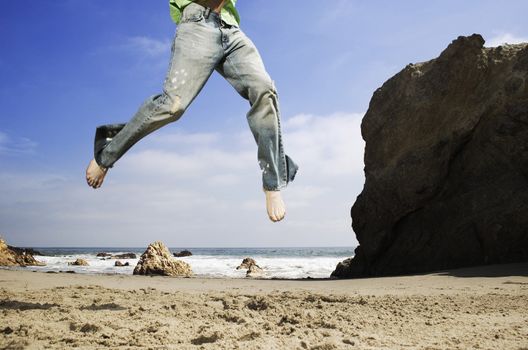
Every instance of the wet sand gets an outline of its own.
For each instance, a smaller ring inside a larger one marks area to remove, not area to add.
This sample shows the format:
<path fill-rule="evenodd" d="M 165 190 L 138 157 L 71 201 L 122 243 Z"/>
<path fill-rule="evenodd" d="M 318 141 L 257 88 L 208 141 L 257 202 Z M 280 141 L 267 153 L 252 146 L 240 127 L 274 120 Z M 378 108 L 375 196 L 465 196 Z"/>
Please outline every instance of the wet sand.
<path fill-rule="evenodd" d="M 257 280 L 178 278 L 109 275 L 90 275 L 0 270 L 0 349 L 80 348 L 85 349 L 117 348 L 130 349 L 418 349 L 528 349 L 528 263 L 462 269 L 424 275 L 347 280 Z"/>

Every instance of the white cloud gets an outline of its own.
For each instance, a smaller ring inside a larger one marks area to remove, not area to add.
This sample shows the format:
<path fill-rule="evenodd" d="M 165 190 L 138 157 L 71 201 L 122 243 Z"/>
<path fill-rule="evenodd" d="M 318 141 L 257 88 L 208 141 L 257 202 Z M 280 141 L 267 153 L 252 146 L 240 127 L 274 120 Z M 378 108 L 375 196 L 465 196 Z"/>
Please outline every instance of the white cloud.
<path fill-rule="evenodd" d="M 244 128 L 234 135 L 221 133 L 158 132 L 145 139 L 121 159 L 110 171 L 102 188 L 98 190 L 90 189 L 84 182 L 82 171 L 77 170 L 75 177 L 48 173 L 9 173 L 0 169 L 0 231 L 19 244 L 34 245 L 59 245 L 142 246 L 157 238 L 172 246 L 239 246 L 352 245 L 356 244 L 350 225 L 349 209 L 363 185 L 362 162 L 363 143 L 359 129 L 361 115 L 339 113 L 327 116 L 299 115 L 282 120 L 286 151 L 301 166 L 295 181 L 283 192 L 288 212 L 286 220 L 276 225 L 267 218 L 259 168 L 256 159 L 257 150 L 251 134 Z"/>
<path fill-rule="evenodd" d="M 98 56 L 102 55 L 106 61 L 106 59 L 112 62 L 118 57 L 120 63 L 118 69 L 113 67 L 111 72 L 114 74 L 133 71 L 136 75 L 139 71 L 150 77 L 155 77 L 156 81 L 159 80 L 158 76 L 164 73 L 168 64 L 171 45 L 171 40 L 167 38 L 161 38 L 161 39 L 144 36 L 136 36 L 132 37 L 126 37 L 119 40 L 93 50 L 92 54 Z M 112 56 L 110 59 L 105 56 Z"/>
<path fill-rule="evenodd" d="M 155 58 L 161 56 L 166 57 L 170 50 L 171 42 L 169 39 L 160 39 L 152 38 L 144 36 L 138 36 L 134 37 L 126 38 L 126 42 L 122 46 L 122 48 L 129 50 L 141 55 Z"/>
<path fill-rule="evenodd" d="M 284 129 L 287 134 L 285 141 L 287 154 L 290 150 L 295 157 L 295 161 L 303 164 L 304 169 L 321 177 L 328 177 L 340 175 L 348 175 L 361 170 L 363 166 L 363 160 L 364 142 L 361 137 L 360 128 L 362 114 L 353 114 L 337 113 L 332 115 L 321 117 L 310 115 L 297 115 L 284 123 Z"/>
<path fill-rule="evenodd" d="M 528 43 L 528 37 L 525 37 L 517 36 L 511 33 L 501 33 L 487 40 L 486 41 L 486 47 L 494 47 L 502 45 L 508 43 L 506 44 L 511 44 Z"/>
<path fill-rule="evenodd" d="M 4 132 L 0 132 L 0 155 L 9 155 L 32 154 L 36 151 L 37 143 L 25 137 L 15 137 L 11 136 Z"/>
<path fill-rule="evenodd" d="M 208 146 L 215 143 L 219 141 L 220 134 L 216 133 L 187 133 L 183 131 L 177 131 L 167 134 L 161 134 L 155 137 L 153 141 L 160 144 L 179 146 L 195 146 L 199 147 Z"/>

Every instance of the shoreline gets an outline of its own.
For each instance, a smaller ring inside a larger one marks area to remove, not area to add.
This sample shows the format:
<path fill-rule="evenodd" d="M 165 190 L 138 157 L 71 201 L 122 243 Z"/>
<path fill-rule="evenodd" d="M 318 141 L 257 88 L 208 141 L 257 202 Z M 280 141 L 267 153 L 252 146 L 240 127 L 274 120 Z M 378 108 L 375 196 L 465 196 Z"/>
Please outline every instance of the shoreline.
<path fill-rule="evenodd" d="M 296 289 L 314 292 L 328 292 L 344 294 L 352 293 L 359 294 L 363 292 L 374 293 L 400 294 L 404 291 L 413 293 L 422 292 L 430 294 L 443 289 L 444 284 L 449 281 L 451 288 L 446 291 L 458 291 L 471 288 L 472 292 L 478 292 L 480 288 L 475 288 L 475 279 L 481 282 L 480 287 L 484 290 L 491 285 L 497 285 L 507 283 L 519 283 L 526 284 L 528 290 L 528 263 L 513 263 L 515 264 L 488 265 L 440 271 L 429 273 L 379 277 L 371 277 L 352 279 L 318 278 L 303 278 L 299 279 L 277 278 L 243 278 L 221 277 L 195 277 L 141 276 L 137 275 L 111 274 L 71 273 L 65 271 L 53 273 L 47 272 L 4 268 L 0 269 L 1 288 L 21 288 L 23 283 L 25 289 L 32 290 L 77 285 L 97 285 L 102 287 L 129 290 L 145 287 L 151 287 L 155 286 L 165 291 L 208 291 L 217 290 L 224 291 L 234 288 L 249 288 L 258 287 L 260 291 L 268 292 L 283 288 L 288 289 Z"/>
<path fill-rule="evenodd" d="M 264 270 L 265 278 L 328 278 L 339 262 L 349 257 L 346 253 L 353 254 L 344 248 L 288 248 L 266 249 L 244 248 L 235 250 L 231 249 L 215 248 L 205 249 L 188 251 L 189 255 L 175 258 L 191 265 L 194 274 L 201 277 L 228 277 L 245 278 L 245 271 L 236 269 L 244 259 L 250 257 Z M 67 271 L 72 270 L 78 273 L 104 274 L 108 273 L 131 274 L 145 250 L 133 249 L 121 250 L 111 253 L 109 249 L 87 248 L 63 249 L 59 251 L 45 251 L 40 248 L 34 248 L 47 255 L 34 257 L 39 261 L 43 262 L 45 266 L 28 268 L 32 270 L 47 271 Z M 75 261 L 81 259 L 87 263 L 80 266 L 72 266 L 68 264 Z M 129 266 L 114 265 L 118 261 Z M 170 254 L 175 255 L 181 252 Z"/>
<path fill-rule="evenodd" d="M 507 276 L 528 277 L 528 262 L 518 262 L 514 263 L 500 264 L 481 265 L 417 273 L 411 273 L 398 275 L 376 276 L 357 278 L 333 278 L 335 277 L 319 278 L 306 277 L 300 278 L 284 278 L 280 277 L 260 278 L 252 278 L 252 280 L 265 280 L 306 281 L 347 280 L 359 280 L 383 278 L 391 278 L 414 277 L 432 275 L 448 275 L 462 277 L 503 277 Z M 132 274 L 116 273 L 99 273 L 70 270 L 63 270 L 59 271 L 51 270 L 32 270 L 32 266 L 0 266 L 0 271 L 19 271 L 46 274 L 74 274 L 86 276 L 133 276 Z M 187 279 L 191 278 L 208 280 L 209 279 L 226 279 L 228 280 L 247 279 L 235 277 L 192 275 L 194 276 L 182 278 Z M 177 278 L 179 277 L 158 276 L 160 277 Z M 145 277 L 159 277 L 157 276 L 142 276 Z"/>
<path fill-rule="evenodd" d="M 151 277 L 128 275 L 99 275 L 38 272 L 0 269 L 0 313 L 5 321 L 0 327 L 0 348 L 55 349 L 78 347 L 85 349 L 113 348 L 134 349 L 148 348 L 163 349 L 372 349 L 507 349 L 518 350 L 528 348 L 528 263 L 482 266 L 417 275 L 340 280 L 332 279 L 275 280 L 265 279 Z"/>

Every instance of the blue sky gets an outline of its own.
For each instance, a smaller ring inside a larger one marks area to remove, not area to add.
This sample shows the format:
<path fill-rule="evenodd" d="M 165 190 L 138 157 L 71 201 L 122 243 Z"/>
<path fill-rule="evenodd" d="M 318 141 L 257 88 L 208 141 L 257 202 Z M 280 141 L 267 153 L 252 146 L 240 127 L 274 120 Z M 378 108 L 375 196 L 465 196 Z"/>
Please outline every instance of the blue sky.
<path fill-rule="evenodd" d="M 434 59 L 456 36 L 482 33 L 489 46 L 528 41 L 528 24 L 521 14 L 528 13 L 527 1 L 353 1 L 284 1 L 240 0 L 238 7 L 242 17 L 242 29 L 254 40 L 279 91 L 286 150 L 301 167 L 297 179 L 284 193 L 288 210 L 287 218 L 278 225 L 267 221 L 255 148 L 245 118 L 248 106 L 221 77 L 215 74 L 182 119 L 143 140 L 112 169 L 102 189 L 95 191 L 84 185 L 84 170 L 91 155 L 95 125 L 127 121 L 145 98 L 159 92 L 168 61 L 169 49 L 176 28 L 169 18 L 167 1 L 52 0 L 35 2 L 0 0 L 0 163 L 0 233 L 12 244 L 36 246 L 142 246 L 157 238 L 172 246 L 313 246 L 356 245 L 348 210 L 363 187 L 363 146 L 359 126 L 374 90 L 409 63 Z"/>

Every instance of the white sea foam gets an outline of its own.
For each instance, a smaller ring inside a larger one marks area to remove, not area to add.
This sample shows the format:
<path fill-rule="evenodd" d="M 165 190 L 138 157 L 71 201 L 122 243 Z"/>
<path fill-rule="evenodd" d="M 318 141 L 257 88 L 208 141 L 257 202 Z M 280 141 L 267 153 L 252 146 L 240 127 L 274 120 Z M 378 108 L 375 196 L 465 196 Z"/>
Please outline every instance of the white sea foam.
<path fill-rule="evenodd" d="M 265 271 L 265 278 L 286 278 L 290 279 L 303 278 L 328 278 L 339 262 L 347 258 L 347 256 L 302 256 L 288 257 L 252 256 L 260 267 Z M 103 274 L 131 274 L 139 259 L 119 259 L 122 263 L 129 262 L 130 266 L 118 267 L 114 266 L 116 259 L 105 260 L 92 254 L 78 254 L 74 255 L 48 256 L 36 256 L 37 260 L 44 262 L 47 266 L 37 267 L 28 267 L 28 269 L 39 271 L 74 271 L 78 273 Z M 243 258 L 239 256 L 205 255 L 194 255 L 188 257 L 178 258 L 190 264 L 196 277 L 229 278 L 244 278 L 247 270 L 235 270 Z M 76 266 L 68 265 L 68 262 L 72 262 L 79 258 L 86 260 L 90 266 Z"/>

